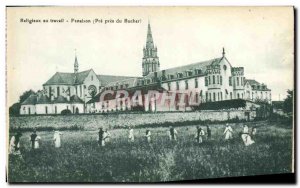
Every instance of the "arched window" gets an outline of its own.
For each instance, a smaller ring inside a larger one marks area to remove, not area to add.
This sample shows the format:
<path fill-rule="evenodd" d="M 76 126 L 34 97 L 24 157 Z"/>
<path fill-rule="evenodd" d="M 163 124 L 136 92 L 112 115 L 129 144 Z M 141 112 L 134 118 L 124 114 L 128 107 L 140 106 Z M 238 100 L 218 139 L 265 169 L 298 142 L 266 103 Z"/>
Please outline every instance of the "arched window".
<path fill-rule="evenodd" d="M 238 100 L 240 97 L 239 92 L 237 95 Z"/>
<path fill-rule="evenodd" d="M 220 85 L 222 85 L 222 76 L 220 76 Z"/>
<path fill-rule="evenodd" d="M 215 75 L 213 75 L 213 84 L 215 84 Z"/>
<path fill-rule="evenodd" d="M 217 94 L 213 93 L 213 101 L 216 101 L 216 95 Z"/>

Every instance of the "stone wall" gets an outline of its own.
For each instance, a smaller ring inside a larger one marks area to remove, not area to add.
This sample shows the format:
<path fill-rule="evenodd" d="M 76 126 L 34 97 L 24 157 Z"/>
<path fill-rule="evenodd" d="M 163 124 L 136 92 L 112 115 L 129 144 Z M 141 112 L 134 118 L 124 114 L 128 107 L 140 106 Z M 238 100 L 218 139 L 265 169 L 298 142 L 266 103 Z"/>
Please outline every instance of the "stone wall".
<path fill-rule="evenodd" d="M 147 124 L 158 124 L 190 121 L 203 121 L 207 120 L 214 121 L 226 121 L 232 119 L 247 120 L 248 116 L 248 112 L 250 120 L 254 119 L 256 112 L 252 111 L 235 110 L 227 111 L 223 111 L 212 111 L 190 112 L 176 112 L 154 113 L 142 113 L 112 114 L 90 115 L 74 115 L 64 116 L 60 115 L 54 116 L 29 116 L 11 117 L 9 118 L 10 126 L 15 128 L 18 127 L 30 128 L 37 127 L 70 127 L 75 125 L 83 127 L 86 129 L 97 129 L 99 126 L 112 128 L 115 127 L 137 126 Z"/>

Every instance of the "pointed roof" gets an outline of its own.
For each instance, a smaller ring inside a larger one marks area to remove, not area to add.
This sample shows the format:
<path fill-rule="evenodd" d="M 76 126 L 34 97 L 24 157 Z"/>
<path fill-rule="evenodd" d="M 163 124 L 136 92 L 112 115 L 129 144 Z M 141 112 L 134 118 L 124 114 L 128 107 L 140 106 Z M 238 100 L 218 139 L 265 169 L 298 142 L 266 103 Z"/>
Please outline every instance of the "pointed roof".
<path fill-rule="evenodd" d="M 90 69 L 88 70 L 76 73 L 67 73 L 57 72 L 43 85 L 67 85 L 82 84 L 92 69 Z"/>
<path fill-rule="evenodd" d="M 21 103 L 23 105 L 35 105 L 37 101 L 37 95 L 35 94 L 31 94 L 26 100 Z"/>
<path fill-rule="evenodd" d="M 37 98 L 37 100 L 36 104 L 47 104 L 51 103 L 50 99 L 45 95 L 41 95 L 41 96 Z"/>
<path fill-rule="evenodd" d="M 148 23 L 147 39 L 146 42 L 146 48 L 154 48 L 153 38 L 152 35 L 150 23 Z"/>
<path fill-rule="evenodd" d="M 67 99 L 64 97 L 60 95 L 58 97 L 54 99 L 53 103 L 69 103 Z"/>
<path fill-rule="evenodd" d="M 84 103 L 83 100 L 80 99 L 77 95 L 73 95 L 72 97 L 71 95 L 70 102 L 74 104 L 74 103 L 78 103 L 76 104 L 80 103 L 80 104 Z"/>

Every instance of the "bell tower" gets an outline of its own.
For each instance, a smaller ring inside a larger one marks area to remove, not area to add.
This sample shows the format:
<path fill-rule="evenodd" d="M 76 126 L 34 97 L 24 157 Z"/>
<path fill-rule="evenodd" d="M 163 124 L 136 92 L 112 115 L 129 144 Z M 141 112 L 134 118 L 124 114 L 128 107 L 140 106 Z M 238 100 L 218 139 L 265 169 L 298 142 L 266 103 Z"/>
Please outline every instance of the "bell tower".
<path fill-rule="evenodd" d="M 158 47 L 154 46 L 153 40 L 150 23 L 148 23 L 148 27 L 146 43 L 146 47 L 143 48 L 143 58 L 142 62 L 143 76 L 147 76 L 150 72 L 155 72 L 160 70 L 160 66 L 159 59 L 157 55 L 157 48 Z"/>

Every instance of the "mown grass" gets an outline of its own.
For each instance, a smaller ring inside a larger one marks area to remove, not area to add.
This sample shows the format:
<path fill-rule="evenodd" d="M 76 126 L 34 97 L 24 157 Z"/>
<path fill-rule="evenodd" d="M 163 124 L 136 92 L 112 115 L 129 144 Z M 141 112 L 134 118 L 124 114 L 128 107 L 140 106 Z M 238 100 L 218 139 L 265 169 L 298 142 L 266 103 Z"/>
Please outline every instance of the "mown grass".
<path fill-rule="evenodd" d="M 9 156 L 8 177 L 9 182 L 154 182 L 197 179 L 236 176 L 248 176 L 253 175 L 287 173 L 292 171 L 292 130 L 290 126 L 264 121 L 247 123 L 249 127 L 257 126 L 258 134 L 255 138 L 255 144 L 248 147 L 244 146 L 238 134 L 242 129 L 242 124 L 231 124 L 235 132 L 233 141 L 227 143 L 223 141 L 222 135 L 224 128 L 224 124 L 211 124 L 212 140 L 206 141 L 202 144 L 196 144 L 194 140 L 195 126 L 185 126 L 177 127 L 179 135 L 177 143 L 169 141 L 167 133 L 168 127 L 147 128 L 152 131 L 152 143 L 148 144 L 144 137 L 146 128 L 135 128 L 135 134 L 136 138 L 134 143 L 129 143 L 127 139 L 127 129 L 111 129 L 111 142 L 105 147 L 97 147 L 97 130 L 63 131 L 62 142 L 62 148 L 55 149 L 51 140 L 53 135 L 52 131 L 37 132 L 42 137 L 41 148 L 36 151 L 30 151 L 29 132 L 24 133 L 21 142 L 22 159 L 15 156 Z"/>

